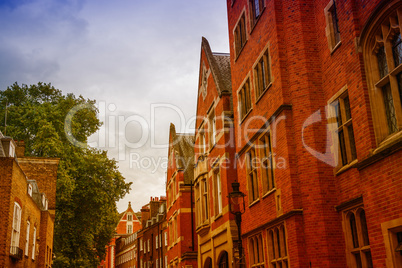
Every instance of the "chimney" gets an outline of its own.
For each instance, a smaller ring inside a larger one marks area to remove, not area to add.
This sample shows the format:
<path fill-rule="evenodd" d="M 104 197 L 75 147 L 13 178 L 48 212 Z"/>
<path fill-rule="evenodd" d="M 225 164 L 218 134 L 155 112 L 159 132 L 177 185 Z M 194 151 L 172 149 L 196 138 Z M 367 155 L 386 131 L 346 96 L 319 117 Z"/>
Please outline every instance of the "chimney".
<path fill-rule="evenodd" d="M 16 150 L 16 154 L 18 158 L 21 158 L 25 156 L 25 143 L 22 139 L 21 141 L 15 141 L 16 145 L 17 145 Z"/>

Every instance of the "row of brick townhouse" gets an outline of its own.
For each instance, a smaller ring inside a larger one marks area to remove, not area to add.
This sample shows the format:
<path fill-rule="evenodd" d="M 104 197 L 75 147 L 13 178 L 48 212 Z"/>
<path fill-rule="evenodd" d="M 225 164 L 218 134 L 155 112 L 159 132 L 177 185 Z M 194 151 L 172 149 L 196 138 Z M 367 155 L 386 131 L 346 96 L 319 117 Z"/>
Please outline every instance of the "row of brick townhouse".
<path fill-rule="evenodd" d="M 303 267 L 307 268 L 344 267 L 402 267 L 402 46 L 402 0 L 227 0 L 230 53 L 213 53 L 206 38 L 202 38 L 200 60 L 195 129 L 195 135 L 176 133 L 174 124 L 170 126 L 166 191 L 166 214 L 161 222 L 143 223 L 143 228 L 137 235 L 137 267 L 267 267 L 274 268 Z M 229 197 L 237 184 L 245 195 L 241 218 L 230 213 Z M 166 230 L 164 254 L 160 254 L 147 244 L 156 245 L 160 230 Z M 148 205 L 142 208 L 144 214 L 153 209 Z M 158 226 L 158 232 L 143 229 Z"/>
<path fill-rule="evenodd" d="M 51 158 L 29 157 L 25 157 L 25 147 L 23 141 L 15 142 L 11 137 L 5 137 L 0 133 L 0 219 L 0 267 L 51 267 L 53 259 L 53 237 L 56 202 L 56 184 L 59 159 Z"/>

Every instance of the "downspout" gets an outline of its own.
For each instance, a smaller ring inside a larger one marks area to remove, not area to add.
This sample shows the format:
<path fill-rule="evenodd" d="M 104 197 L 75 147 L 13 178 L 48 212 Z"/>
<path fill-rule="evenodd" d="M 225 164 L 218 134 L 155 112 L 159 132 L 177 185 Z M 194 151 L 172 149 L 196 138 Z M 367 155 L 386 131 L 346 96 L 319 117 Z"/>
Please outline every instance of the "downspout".
<path fill-rule="evenodd" d="M 192 250 L 194 253 L 194 221 L 193 216 L 194 218 L 193 211 L 193 184 L 192 181 L 190 185 L 191 187 L 191 203 L 190 201 L 191 205 L 191 222 L 192 238 Z"/>

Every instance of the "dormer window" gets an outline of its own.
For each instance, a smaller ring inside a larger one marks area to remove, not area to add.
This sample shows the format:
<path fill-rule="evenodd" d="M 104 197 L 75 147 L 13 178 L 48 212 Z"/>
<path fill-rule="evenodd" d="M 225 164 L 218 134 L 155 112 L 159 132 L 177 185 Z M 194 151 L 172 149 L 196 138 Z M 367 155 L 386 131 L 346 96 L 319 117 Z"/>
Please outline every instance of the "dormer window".
<path fill-rule="evenodd" d="M 28 184 L 28 195 L 32 197 L 32 195 L 33 189 L 31 184 Z"/>
<path fill-rule="evenodd" d="M 130 221 L 134 220 L 133 219 L 133 216 L 130 214 L 127 215 L 127 220 Z"/>

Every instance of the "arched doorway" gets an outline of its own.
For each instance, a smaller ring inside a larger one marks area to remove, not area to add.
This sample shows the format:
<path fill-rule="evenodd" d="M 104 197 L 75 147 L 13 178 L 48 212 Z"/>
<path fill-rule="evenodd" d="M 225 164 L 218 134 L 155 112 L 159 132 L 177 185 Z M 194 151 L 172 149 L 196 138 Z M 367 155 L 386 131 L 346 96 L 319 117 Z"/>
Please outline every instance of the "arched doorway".
<path fill-rule="evenodd" d="M 223 251 L 220 255 L 220 257 L 218 263 L 218 267 L 221 268 L 229 268 L 228 259 L 228 253 L 225 251 Z"/>

